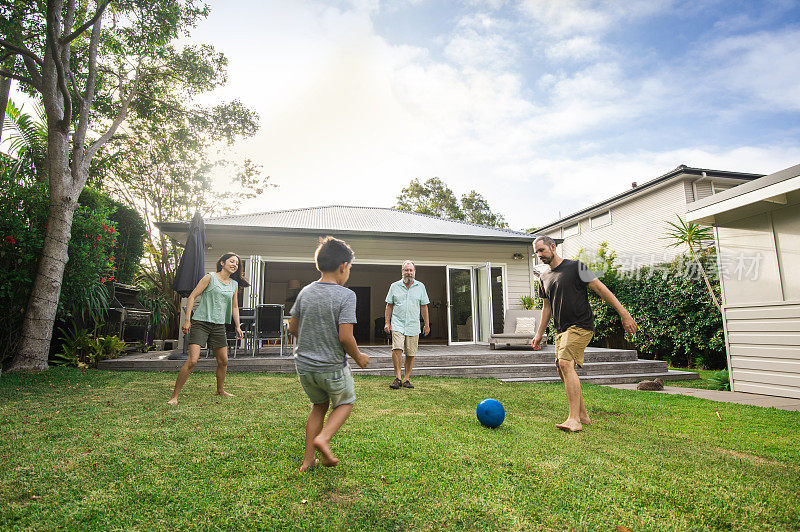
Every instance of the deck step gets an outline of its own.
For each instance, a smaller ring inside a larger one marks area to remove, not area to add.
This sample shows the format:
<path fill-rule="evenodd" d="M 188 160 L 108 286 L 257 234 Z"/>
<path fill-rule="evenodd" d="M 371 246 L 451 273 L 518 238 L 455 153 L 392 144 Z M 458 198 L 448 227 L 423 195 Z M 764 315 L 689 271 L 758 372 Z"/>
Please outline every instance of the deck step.
<path fill-rule="evenodd" d="M 419 366 L 414 368 L 414 374 L 429 376 L 443 376 L 481 378 L 504 378 L 547 377 L 552 376 L 558 379 L 555 364 L 551 362 L 544 364 L 496 364 L 462 365 L 441 367 Z M 601 374 L 641 374 L 654 375 L 667 372 L 667 363 L 662 361 L 639 360 L 631 362 L 613 362 L 585 363 L 583 367 L 578 369 L 578 374 L 582 376 Z M 362 369 L 351 366 L 354 374 L 379 375 L 393 375 L 395 370 L 391 367 L 383 367 Z"/>
<path fill-rule="evenodd" d="M 553 346 L 549 345 L 539 352 L 529 348 L 489 350 L 488 346 L 447 346 L 423 345 L 420 349 L 415 361 L 414 375 L 471 378 L 495 378 L 508 382 L 559 382 L 554 362 L 555 354 Z M 577 370 L 583 382 L 612 383 L 627 383 L 660 377 L 665 379 L 696 378 L 697 374 L 669 370 L 665 361 L 639 360 L 635 350 L 590 348 L 586 349 L 584 367 Z M 295 362 L 289 352 L 279 358 L 277 348 L 271 348 L 267 353 L 254 357 L 242 350 L 236 358 L 229 356 L 228 372 L 295 373 Z M 133 354 L 100 362 L 99 368 L 104 370 L 176 372 L 183 364 L 184 360 L 168 360 L 169 352 Z M 348 361 L 355 375 L 376 375 L 391 378 L 394 374 L 390 346 L 366 346 L 361 351 L 370 356 L 370 366 L 362 371 L 353 361 Z M 213 372 L 216 368 L 215 358 L 201 357 L 194 371 Z"/>
<path fill-rule="evenodd" d="M 614 384 L 637 383 L 643 380 L 651 380 L 657 378 L 664 380 L 691 380 L 699 378 L 699 373 L 675 370 L 669 370 L 662 373 L 623 374 L 591 375 L 581 376 L 581 383 L 602 384 Z M 557 376 L 548 376 L 546 377 L 526 377 L 506 378 L 498 379 L 503 382 L 514 383 L 560 383 L 560 378 Z"/>

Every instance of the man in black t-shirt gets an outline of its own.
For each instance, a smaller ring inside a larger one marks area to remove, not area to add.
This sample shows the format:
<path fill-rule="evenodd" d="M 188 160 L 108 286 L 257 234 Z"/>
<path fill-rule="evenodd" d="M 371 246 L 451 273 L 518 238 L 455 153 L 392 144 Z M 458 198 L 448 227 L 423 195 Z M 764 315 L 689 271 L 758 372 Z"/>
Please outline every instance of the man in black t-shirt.
<path fill-rule="evenodd" d="M 594 322 L 592 310 L 588 299 L 587 286 L 615 309 L 620 316 L 625 331 L 633 335 L 637 332 L 637 323 L 614 295 L 585 264 L 577 260 L 564 259 L 557 254 L 555 240 L 544 235 L 534 241 L 534 250 L 540 260 L 550 266 L 550 270 L 540 274 L 539 295 L 543 301 L 541 320 L 536 334 L 531 344 L 534 350 L 541 350 L 541 342 L 552 315 L 557 333 L 555 338 L 556 356 L 555 362 L 560 377 L 564 383 L 569 406 L 568 419 L 555 427 L 568 432 L 582 431 L 582 425 L 590 425 L 590 419 L 586 410 L 575 365 L 583 367 L 584 351 L 593 336 Z"/>

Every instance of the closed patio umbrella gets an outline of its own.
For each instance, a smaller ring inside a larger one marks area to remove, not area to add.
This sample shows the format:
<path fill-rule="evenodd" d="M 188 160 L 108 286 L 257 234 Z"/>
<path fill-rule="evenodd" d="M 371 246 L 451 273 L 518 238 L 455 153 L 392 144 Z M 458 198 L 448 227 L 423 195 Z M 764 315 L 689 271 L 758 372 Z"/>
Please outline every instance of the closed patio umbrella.
<path fill-rule="evenodd" d="M 199 212 L 196 212 L 190 223 L 184 250 L 173 280 L 172 288 L 184 298 L 188 297 L 205 274 L 204 269 L 205 243 L 204 222 Z M 184 336 L 182 353 L 173 353 L 167 358 L 172 359 L 181 359 L 186 358 L 187 348 L 186 337 Z M 186 312 L 192 312 L 188 308 Z"/>

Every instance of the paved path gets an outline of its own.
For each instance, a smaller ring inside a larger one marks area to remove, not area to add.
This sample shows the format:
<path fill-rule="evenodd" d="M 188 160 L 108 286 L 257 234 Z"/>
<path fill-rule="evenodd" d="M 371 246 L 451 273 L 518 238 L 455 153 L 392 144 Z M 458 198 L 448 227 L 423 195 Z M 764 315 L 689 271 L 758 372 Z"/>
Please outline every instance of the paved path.
<path fill-rule="evenodd" d="M 773 407 L 777 409 L 796 411 L 800 411 L 800 399 L 769 396 L 765 395 L 746 393 L 677 387 L 665 386 L 663 391 L 655 392 L 656 393 L 662 393 L 692 396 L 715 401 L 726 402 L 765 407 Z M 632 390 L 636 390 L 637 384 L 615 384 L 607 386 L 619 389 Z M 651 392 L 641 392 L 644 393 L 653 393 Z"/>

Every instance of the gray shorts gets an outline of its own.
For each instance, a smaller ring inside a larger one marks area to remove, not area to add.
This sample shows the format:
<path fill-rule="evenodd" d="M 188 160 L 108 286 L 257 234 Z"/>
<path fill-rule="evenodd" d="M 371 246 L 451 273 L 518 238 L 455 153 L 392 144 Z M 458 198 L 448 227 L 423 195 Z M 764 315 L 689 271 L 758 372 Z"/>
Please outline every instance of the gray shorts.
<path fill-rule="evenodd" d="M 353 378 L 349 366 L 344 366 L 341 370 L 329 372 L 317 372 L 298 370 L 299 381 L 307 395 L 313 404 L 320 404 L 330 402 L 333 409 L 341 405 L 354 403 L 356 398 Z"/>

